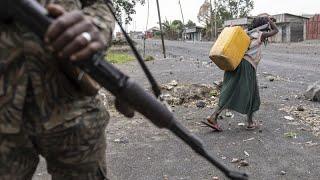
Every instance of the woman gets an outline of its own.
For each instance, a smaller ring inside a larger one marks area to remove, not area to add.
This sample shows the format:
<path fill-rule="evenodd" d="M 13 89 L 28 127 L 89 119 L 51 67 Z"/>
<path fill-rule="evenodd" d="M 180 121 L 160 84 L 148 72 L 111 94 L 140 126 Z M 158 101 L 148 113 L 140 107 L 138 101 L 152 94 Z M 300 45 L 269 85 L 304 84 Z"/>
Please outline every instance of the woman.
<path fill-rule="evenodd" d="M 234 71 L 230 72 L 225 72 L 224 77 L 223 86 L 221 92 L 219 103 L 217 110 L 208 118 L 207 117 L 207 122 L 202 122 L 217 131 L 222 131 L 222 129 L 219 125 L 217 120 L 220 113 L 225 109 L 230 109 L 240 113 L 247 115 L 247 123 L 248 121 L 247 129 L 250 130 L 257 128 L 257 125 L 253 119 L 253 113 L 259 110 L 260 104 L 260 99 L 258 86 L 257 81 L 256 70 L 257 66 L 261 59 L 261 51 L 263 43 L 267 41 L 268 38 L 277 34 L 278 30 L 275 24 L 272 19 L 268 16 L 256 17 L 248 29 L 248 35 L 250 36 L 251 40 L 250 46 L 243 59 L 239 66 Z"/>

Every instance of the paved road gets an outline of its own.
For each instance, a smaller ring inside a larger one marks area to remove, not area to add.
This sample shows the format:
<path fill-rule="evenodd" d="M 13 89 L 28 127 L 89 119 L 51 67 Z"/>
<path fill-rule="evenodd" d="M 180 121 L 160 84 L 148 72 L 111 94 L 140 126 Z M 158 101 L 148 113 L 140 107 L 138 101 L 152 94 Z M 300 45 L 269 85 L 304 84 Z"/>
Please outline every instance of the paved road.
<path fill-rule="evenodd" d="M 297 179 L 318 180 L 320 176 L 320 139 L 312 134 L 310 125 L 305 125 L 297 118 L 293 121 L 286 120 L 284 116 L 290 115 L 280 109 L 284 107 L 301 105 L 311 108 L 320 109 L 319 103 L 313 103 L 299 98 L 309 84 L 319 80 L 320 74 L 320 46 L 316 43 L 302 43 L 298 44 L 277 44 L 268 46 L 264 50 L 264 58 L 258 69 L 258 75 L 262 100 L 261 110 L 254 116 L 262 125 L 260 131 L 247 131 L 237 125 L 241 122 L 245 122 L 245 116 L 236 114 L 234 118 L 226 118 L 220 121 L 225 131 L 221 133 L 214 133 L 209 129 L 201 126 L 200 121 L 212 112 L 210 108 L 199 109 L 195 107 L 188 108 L 184 107 L 174 107 L 176 116 L 185 126 L 202 139 L 209 151 L 214 154 L 230 168 L 248 173 L 251 179 L 267 180 L 284 179 L 293 180 Z M 225 179 L 221 172 L 191 151 L 188 147 L 166 130 L 159 130 L 138 114 L 134 119 L 127 119 L 112 111 L 113 117 L 107 130 L 107 139 L 108 147 L 107 154 L 109 178 L 113 180 L 160 180 L 164 179 L 175 180 L 211 180 L 216 175 L 221 179 Z M 214 81 L 222 80 L 223 72 L 214 66 L 209 64 L 208 52 L 212 43 L 191 43 L 167 41 L 166 45 L 169 59 L 162 59 L 159 41 L 148 41 L 147 53 L 154 56 L 159 60 L 147 63 L 158 81 L 163 84 L 175 79 L 180 83 L 201 83 L 210 84 Z M 147 87 L 148 85 L 136 62 L 118 66 L 143 85 Z M 238 168 L 238 165 L 230 162 L 234 158 L 242 158 L 249 162 L 249 166 Z M 287 138 L 284 134 L 288 132 L 296 132 L 297 138 Z M 278 76 L 277 80 L 273 82 L 266 80 L 268 75 Z M 245 155 L 244 151 L 250 155 Z"/>

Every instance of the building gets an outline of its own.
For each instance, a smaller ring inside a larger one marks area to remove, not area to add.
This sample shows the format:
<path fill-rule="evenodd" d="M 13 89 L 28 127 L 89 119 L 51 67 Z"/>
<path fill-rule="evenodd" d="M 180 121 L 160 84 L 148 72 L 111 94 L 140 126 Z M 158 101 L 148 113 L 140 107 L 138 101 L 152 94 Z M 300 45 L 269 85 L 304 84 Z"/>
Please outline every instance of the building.
<path fill-rule="evenodd" d="M 306 33 L 307 31 L 306 35 L 306 38 L 307 40 L 320 39 L 320 15 L 315 15 L 309 19 L 306 24 L 306 30 L 307 28 Z"/>
<path fill-rule="evenodd" d="M 235 26 L 242 26 L 244 28 L 248 28 L 248 25 L 252 23 L 253 19 L 253 17 L 247 17 L 245 18 L 232 19 L 230 20 L 224 21 L 224 27 Z"/>
<path fill-rule="evenodd" d="M 146 39 L 154 38 L 156 35 L 161 33 L 160 28 L 156 27 L 153 27 L 149 29 L 145 32 L 146 36 Z"/>
<path fill-rule="evenodd" d="M 116 32 L 115 40 L 116 38 L 116 40 L 120 40 L 125 39 L 124 34 L 121 32 Z"/>
<path fill-rule="evenodd" d="M 276 25 L 277 25 L 279 29 L 279 33 L 273 37 L 269 39 L 273 42 L 297 42 L 301 41 L 306 40 L 307 36 L 307 27 L 306 23 L 309 18 L 304 16 L 299 16 L 291 14 L 285 13 L 284 14 L 280 14 L 274 15 L 273 16 L 276 20 Z M 254 18 L 252 17 L 248 17 L 244 18 L 240 18 L 236 19 L 228 20 L 224 22 L 224 27 L 233 26 L 242 26 L 243 28 L 247 28 L 249 24 L 251 24 Z"/>
<path fill-rule="evenodd" d="M 311 18 L 317 14 L 302 14 L 301 16 L 305 17 L 310 19 Z"/>
<path fill-rule="evenodd" d="M 185 40 L 190 41 L 202 41 L 202 31 L 204 28 L 199 26 L 195 26 L 195 27 L 188 28 L 187 27 L 183 33 L 185 38 Z"/>
<path fill-rule="evenodd" d="M 309 18 L 302 16 L 292 15 L 294 14 L 283 13 L 285 14 L 281 14 L 273 15 L 273 16 L 276 20 L 276 25 L 278 26 L 279 32 L 278 34 L 271 38 L 272 43 L 273 42 L 281 42 L 285 43 L 290 42 L 297 42 L 306 40 L 306 34 L 307 30 L 306 25 L 307 21 Z"/>
<path fill-rule="evenodd" d="M 131 31 L 129 34 L 129 36 L 133 39 L 143 39 L 144 35 L 145 34 L 141 31 Z"/>

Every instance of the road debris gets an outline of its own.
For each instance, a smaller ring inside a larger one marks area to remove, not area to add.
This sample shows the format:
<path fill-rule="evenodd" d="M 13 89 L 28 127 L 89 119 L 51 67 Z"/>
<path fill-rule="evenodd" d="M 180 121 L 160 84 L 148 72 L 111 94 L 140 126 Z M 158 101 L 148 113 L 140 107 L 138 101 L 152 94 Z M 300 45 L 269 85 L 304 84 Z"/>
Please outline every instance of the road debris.
<path fill-rule="evenodd" d="M 244 167 L 249 166 L 249 163 L 245 160 L 241 160 L 239 163 L 240 166 Z"/>
<path fill-rule="evenodd" d="M 203 108 L 205 107 L 210 108 L 215 108 L 218 102 L 218 98 L 217 97 L 219 96 L 220 92 L 216 87 L 210 85 L 202 84 L 179 84 L 173 81 L 169 83 L 161 85 L 161 88 L 163 92 L 163 94 L 165 94 L 164 98 L 168 103 L 168 104 L 172 106 L 173 105 L 178 106 L 182 105 L 186 107 L 194 107 Z"/>
<path fill-rule="evenodd" d="M 250 138 L 248 139 L 242 141 L 244 142 L 251 141 L 255 139 L 256 138 Z"/>
<path fill-rule="evenodd" d="M 213 83 L 220 91 L 223 85 L 223 81 L 214 81 Z"/>
<path fill-rule="evenodd" d="M 286 175 L 286 172 L 285 171 L 281 171 L 280 174 L 281 175 Z"/>
<path fill-rule="evenodd" d="M 246 151 L 244 151 L 245 156 L 249 157 L 250 156 L 248 152 Z"/>
<path fill-rule="evenodd" d="M 300 104 L 297 108 L 298 111 L 304 111 L 306 109 L 301 105 Z"/>
<path fill-rule="evenodd" d="M 287 80 L 277 75 L 271 74 L 272 73 L 263 72 L 262 74 L 265 78 L 271 82 L 276 81 L 280 81 L 280 80 L 284 81 L 288 81 Z"/>
<path fill-rule="evenodd" d="M 313 141 L 309 141 L 304 144 L 309 147 L 317 146 L 319 144 L 317 143 L 313 143 Z"/>
<path fill-rule="evenodd" d="M 288 138 L 292 138 L 296 139 L 298 134 L 294 132 L 288 132 L 283 135 Z"/>
<path fill-rule="evenodd" d="M 168 84 L 168 85 L 173 86 L 177 86 L 178 84 L 179 83 L 175 80 L 173 80 L 169 83 Z"/>
<path fill-rule="evenodd" d="M 309 86 L 305 94 L 304 94 L 307 99 L 313 101 L 318 101 L 319 103 L 320 99 L 320 81 L 319 81 L 314 84 Z"/>
<path fill-rule="evenodd" d="M 120 137 L 122 138 L 115 139 L 114 142 L 120 144 L 128 144 L 129 142 L 129 140 L 125 137 Z"/>
<path fill-rule="evenodd" d="M 266 78 L 271 82 L 273 82 L 275 79 L 275 77 L 273 76 L 267 76 Z"/>
<path fill-rule="evenodd" d="M 290 121 L 294 120 L 294 118 L 290 116 L 284 116 L 285 119 Z"/>
<path fill-rule="evenodd" d="M 239 163 L 241 160 L 237 158 L 233 158 L 231 161 L 231 163 Z"/>
<path fill-rule="evenodd" d="M 206 104 L 204 101 L 198 101 L 196 104 L 197 107 L 199 108 L 203 108 L 207 105 Z"/>
<path fill-rule="evenodd" d="M 297 121 L 298 122 L 302 124 L 307 127 L 302 127 L 299 129 L 304 130 L 308 130 L 310 129 L 313 133 L 314 135 L 319 136 L 320 134 L 320 108 L 319 104 L 315 103 L 316 104 L 306 104 L 300 105 L 298 106 L 303 106 L 304 110 L 305 111 L 299 111 L 299 107 L 297 106 L 287 106 L 280 109 L 281 110 L 292 115 L 292 116 L 296 117 Z"/>
<path fill-rule="evenodd" d="M 234 116 L 234 114 L 232 112 L 228 111 L 227 111 L 225 115 L 227 117 L 233 118 Z"/>

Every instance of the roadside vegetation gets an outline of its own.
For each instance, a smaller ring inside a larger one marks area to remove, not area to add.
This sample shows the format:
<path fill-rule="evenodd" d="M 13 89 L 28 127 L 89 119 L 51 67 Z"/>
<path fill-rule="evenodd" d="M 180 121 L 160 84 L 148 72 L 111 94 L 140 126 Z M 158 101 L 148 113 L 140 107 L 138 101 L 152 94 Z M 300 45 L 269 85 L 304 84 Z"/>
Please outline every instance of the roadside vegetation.
<path fill-rule="evenodd" d="M 135 57 L 131 55 L 127 52 L 121 51 L 110 50 L 107 55 L 106 58 L 107 61 L 113 64 L 121 64 L 129 62 L 134 60 L 135 58 Z"/>

